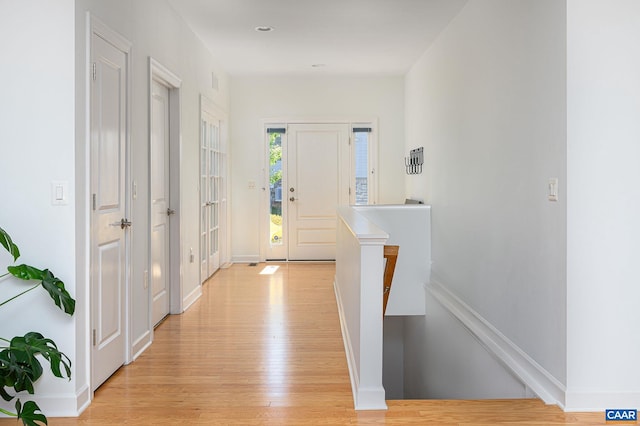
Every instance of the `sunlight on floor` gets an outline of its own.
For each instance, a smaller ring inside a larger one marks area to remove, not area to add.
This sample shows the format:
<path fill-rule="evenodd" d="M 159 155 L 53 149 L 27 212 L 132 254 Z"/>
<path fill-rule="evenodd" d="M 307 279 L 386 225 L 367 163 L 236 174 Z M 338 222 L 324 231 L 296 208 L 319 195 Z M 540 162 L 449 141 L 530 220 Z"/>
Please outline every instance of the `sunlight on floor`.
<path fill-rule="evenodd" d="M 263 270 L 258 274 L 263 275 L 271 275 L 275 273 L 278 270 L 279 266 L 277 265 L 270 265 L 263 268 Z"/>

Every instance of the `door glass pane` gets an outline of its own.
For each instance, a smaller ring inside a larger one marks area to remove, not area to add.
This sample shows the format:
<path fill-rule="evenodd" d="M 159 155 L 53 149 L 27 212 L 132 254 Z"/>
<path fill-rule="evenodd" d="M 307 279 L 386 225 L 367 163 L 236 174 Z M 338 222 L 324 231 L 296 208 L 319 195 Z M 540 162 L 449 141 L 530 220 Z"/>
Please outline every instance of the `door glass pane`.
<path fill-rule="evenodd" d="M 270 219 L 269 223 L 270 227 L 270 241 L 271 245 L 283 245 L 282 220 L 282 138 L 282 134 L 278 133 L 269 133 L 270 179 Z"/>
<path fill-rule="evenodd" d="M 201 238 L 201 245 L 200 250 L 201 258 L 201 262 L 206 260 L 207 258 L 207 233 L 204 233 Z"/>
<path fill-rule="evenodd" d="M 368 144 L 369 132 L 354 132 L 355 146 L 355 205 L 364 205 L 368 204 L 368 182 L 368 164 L 369 148 Z"/>

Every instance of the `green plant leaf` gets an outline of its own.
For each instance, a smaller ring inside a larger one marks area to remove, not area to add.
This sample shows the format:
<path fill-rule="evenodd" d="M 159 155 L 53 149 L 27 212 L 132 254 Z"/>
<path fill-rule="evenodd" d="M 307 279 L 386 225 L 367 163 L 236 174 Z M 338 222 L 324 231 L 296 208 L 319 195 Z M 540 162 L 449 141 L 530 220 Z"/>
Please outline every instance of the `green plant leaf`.
<path fill-rule="evenodd" d="M 14 266 L 10 266 L 7 268 L 10 273 L 17 278 L 24 280 L 38 280 L 47 291 L 54 302 L 60 308 L 66 313 L 72 316 L 75 311 L 75 301 L 66 290 L 63 282 L 52 274 L 48 269 L 41 270 L 25 264 Z"/>
<path fill-rule="evenodd" d="M 18 399 L 16 405 L 17 417 L 22 420 L 24 426 L 35 426 L 48 425 L 47 418 L 41 412 L 36 414 L 36 411 L 40 411 L 40 409 L 36 403 L 32 401 L 27 401 L 23 407 Z"/>
<path fill-rule="evenodd" d="M 0 242 L 5 248 L 13 257 L 15 262 L 21 254 L 17 246 L 13 242 L 11 238 L 6 231 L 0 228 Z"/>
<path fill-rule="evenodd" d="M 31 266 L 24 264 L 15 266 L 9 266 L 7 269 L 11 274 L 17 278 L 24 280 L 44 280 L 44 271 Z"/>
<path fill-rule="evenodd" d="M 44 272 L 44 277 L 42 281 L 42 285 L 47 291 L 57 306 L 64 310 L 64 312 L 70 315 L 73 315 L 75 310 L 75 301 L 66 290 L 63 282 L 53 275 L 49 270 L 45 269 Z"/>
<path fill-rule="evenodd" d="M 26 353 L 30 361 L 36 360 L 35 355 L 41 354 L 49 363 L 51 371 L 55 376 L 61 378 L 66 377 L 71 378 L 71 361 L 65 354 L 59 351 L 54 341 L 45 337 L 41 334 L 36 332 L 29 332 L 23 337 L 15 337 L 11 340 L 10 349 L 16 352 L 21 352 Z M 60 367 L 64 367 L 65 372 L 64 377 Z"/>
<path fill-rule="evenodd" d="M 22 337 L 16 336 L 11 341 L 9 347 L 0 351 L 0 377 L 3 381 L 2 386 L 12 388 L 17 392 L 25 391 L 33 395 L 34 391 L 33 383 L 41 377 L 43 370 L 41 363 L 36 356 L 40 355 L 49 362 L 51 372 L 57 377 L 71 377 L 71 362 L 65 354 L 59 351 L 55 343 L 36 332 L 29 332 Z M 10 400 L 14 398 L 4 390 L 0 393 L 5 400 Z"/>
<path fill-rule="evenodd" d="M 13 396 L 6 392 L 6 391 L 4 388 L 4 383 L 1 387 L 0 385 L 0 395 L 4 400 L 8 402 L 12 400 L 15 396 Z M 1 376 L 3 379 L 4 381 L 4 376 Z"/>
<path fill-rule="evenodd" d="M 0 376 L 4 381 L 3 386 L 12 388 L 17 392 L 26 391 L 31 394 L 34 394 L 33 383 L 42 375 L 42 368 L 38 360 L 21 351 L 16 351 L 11 348 L 7 348 L 0 352 Z M 14 399 L 4 390 L 2 394 L 4 400 L 9 400 Z"/>

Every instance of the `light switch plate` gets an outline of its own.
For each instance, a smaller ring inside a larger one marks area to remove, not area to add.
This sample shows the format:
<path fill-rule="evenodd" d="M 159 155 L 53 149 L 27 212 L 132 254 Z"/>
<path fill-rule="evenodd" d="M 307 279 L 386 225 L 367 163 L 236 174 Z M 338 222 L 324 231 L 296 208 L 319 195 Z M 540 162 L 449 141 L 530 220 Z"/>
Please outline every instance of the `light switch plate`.
<path fill-rule="evenodd" d="M 551 201 L 558 201 L 558 179 L 556 178 L 550 178 L 548 182 L 548 200 Z"/>
<path fill-rule="evenodd" d="M 69 186 L 68 181 L 51 181 L 51 201 L 52 205 L 67 205 L 69 196 Z"/>

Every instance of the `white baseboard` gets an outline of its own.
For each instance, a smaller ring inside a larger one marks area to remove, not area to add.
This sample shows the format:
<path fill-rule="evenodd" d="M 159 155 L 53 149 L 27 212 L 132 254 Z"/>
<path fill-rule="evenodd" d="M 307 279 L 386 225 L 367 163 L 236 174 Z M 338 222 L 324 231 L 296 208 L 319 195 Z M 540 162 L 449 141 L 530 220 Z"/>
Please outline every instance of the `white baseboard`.
<path fill-rule="evenodd" d="M 89 405 L 91 401 L 91 394 L 88 384 L 80 389 L 75 395 L 71 394 L 45 395 L 41 394 L 31 395 L 18 395 L 23 403 L 28 400 L 32 400 L 36 402 L 40 408 L 42 413 L 49 418 L 56 417 L 78 417 Z M 8 403 L 1 404 L 13 412 L 15 400 Z M 9 417 L 0 413 L 0 419 Z"/>
<path fill-rule="evenodd" d="M 132 360 L 134 361 L 151 345 L 152 341 L 152 335 L 151 331 L 146 331 L 143 335 L 134 342 L 132 346 L 132 355 L 133 353 Z"/>
<path fill-rule="evenodd" d="M 234 263 L 258 263 L 261 261 L 259 255 L 235 255 L 237 256 L 232 256 L 231 262 Z"/>
<path fill-rule="evenodd" d="M 202 285 L 198 285 L 193 291 L 183 298 L 183 312 L 187 311 L 188 308 L 199 299 L 202 295 Z"/>
<path fill-rule="evenodd" d="M 636 392 L 601 392 L 579 391 L 573 391 L 569 390 L 566 394 L 564 410 L 570 412 L 603 412 L 607 409 L 637 409 L 640 405 L 640 393 Z"/>
<path fill-rule="evenodd" d="M 475 336 L 482 345 L 528 387 L 532 391 L 547 404 L 556 404 L 563 408 L 565 407 L 565 395 L 566 391 L 564 385 L 560 382 L 491 324 L 457 297 L 447 290 L 443 285 L 433 281 L 426 286 L 427 290 L 448 312 L 461 322 L 464 327 Z"/>
<path fill-rule="evenodd" d="M 352 394 L 354 401 L 354 407 L 357 407 L 357 400 L 356 396 L 358 392 L 359 380 L 357 373 L 355 356 L 351 344 L 351 339 L 346 324 L 346 320 L 344 314 L 342 299 L 339 288 L 337 284 L 337 277 L 334 281 L 334 289 L 336 296 L 337 305 L 338 309 L 341 328 L 341 332 L 343 339 L 345 350 L 352 389 Z"/>

